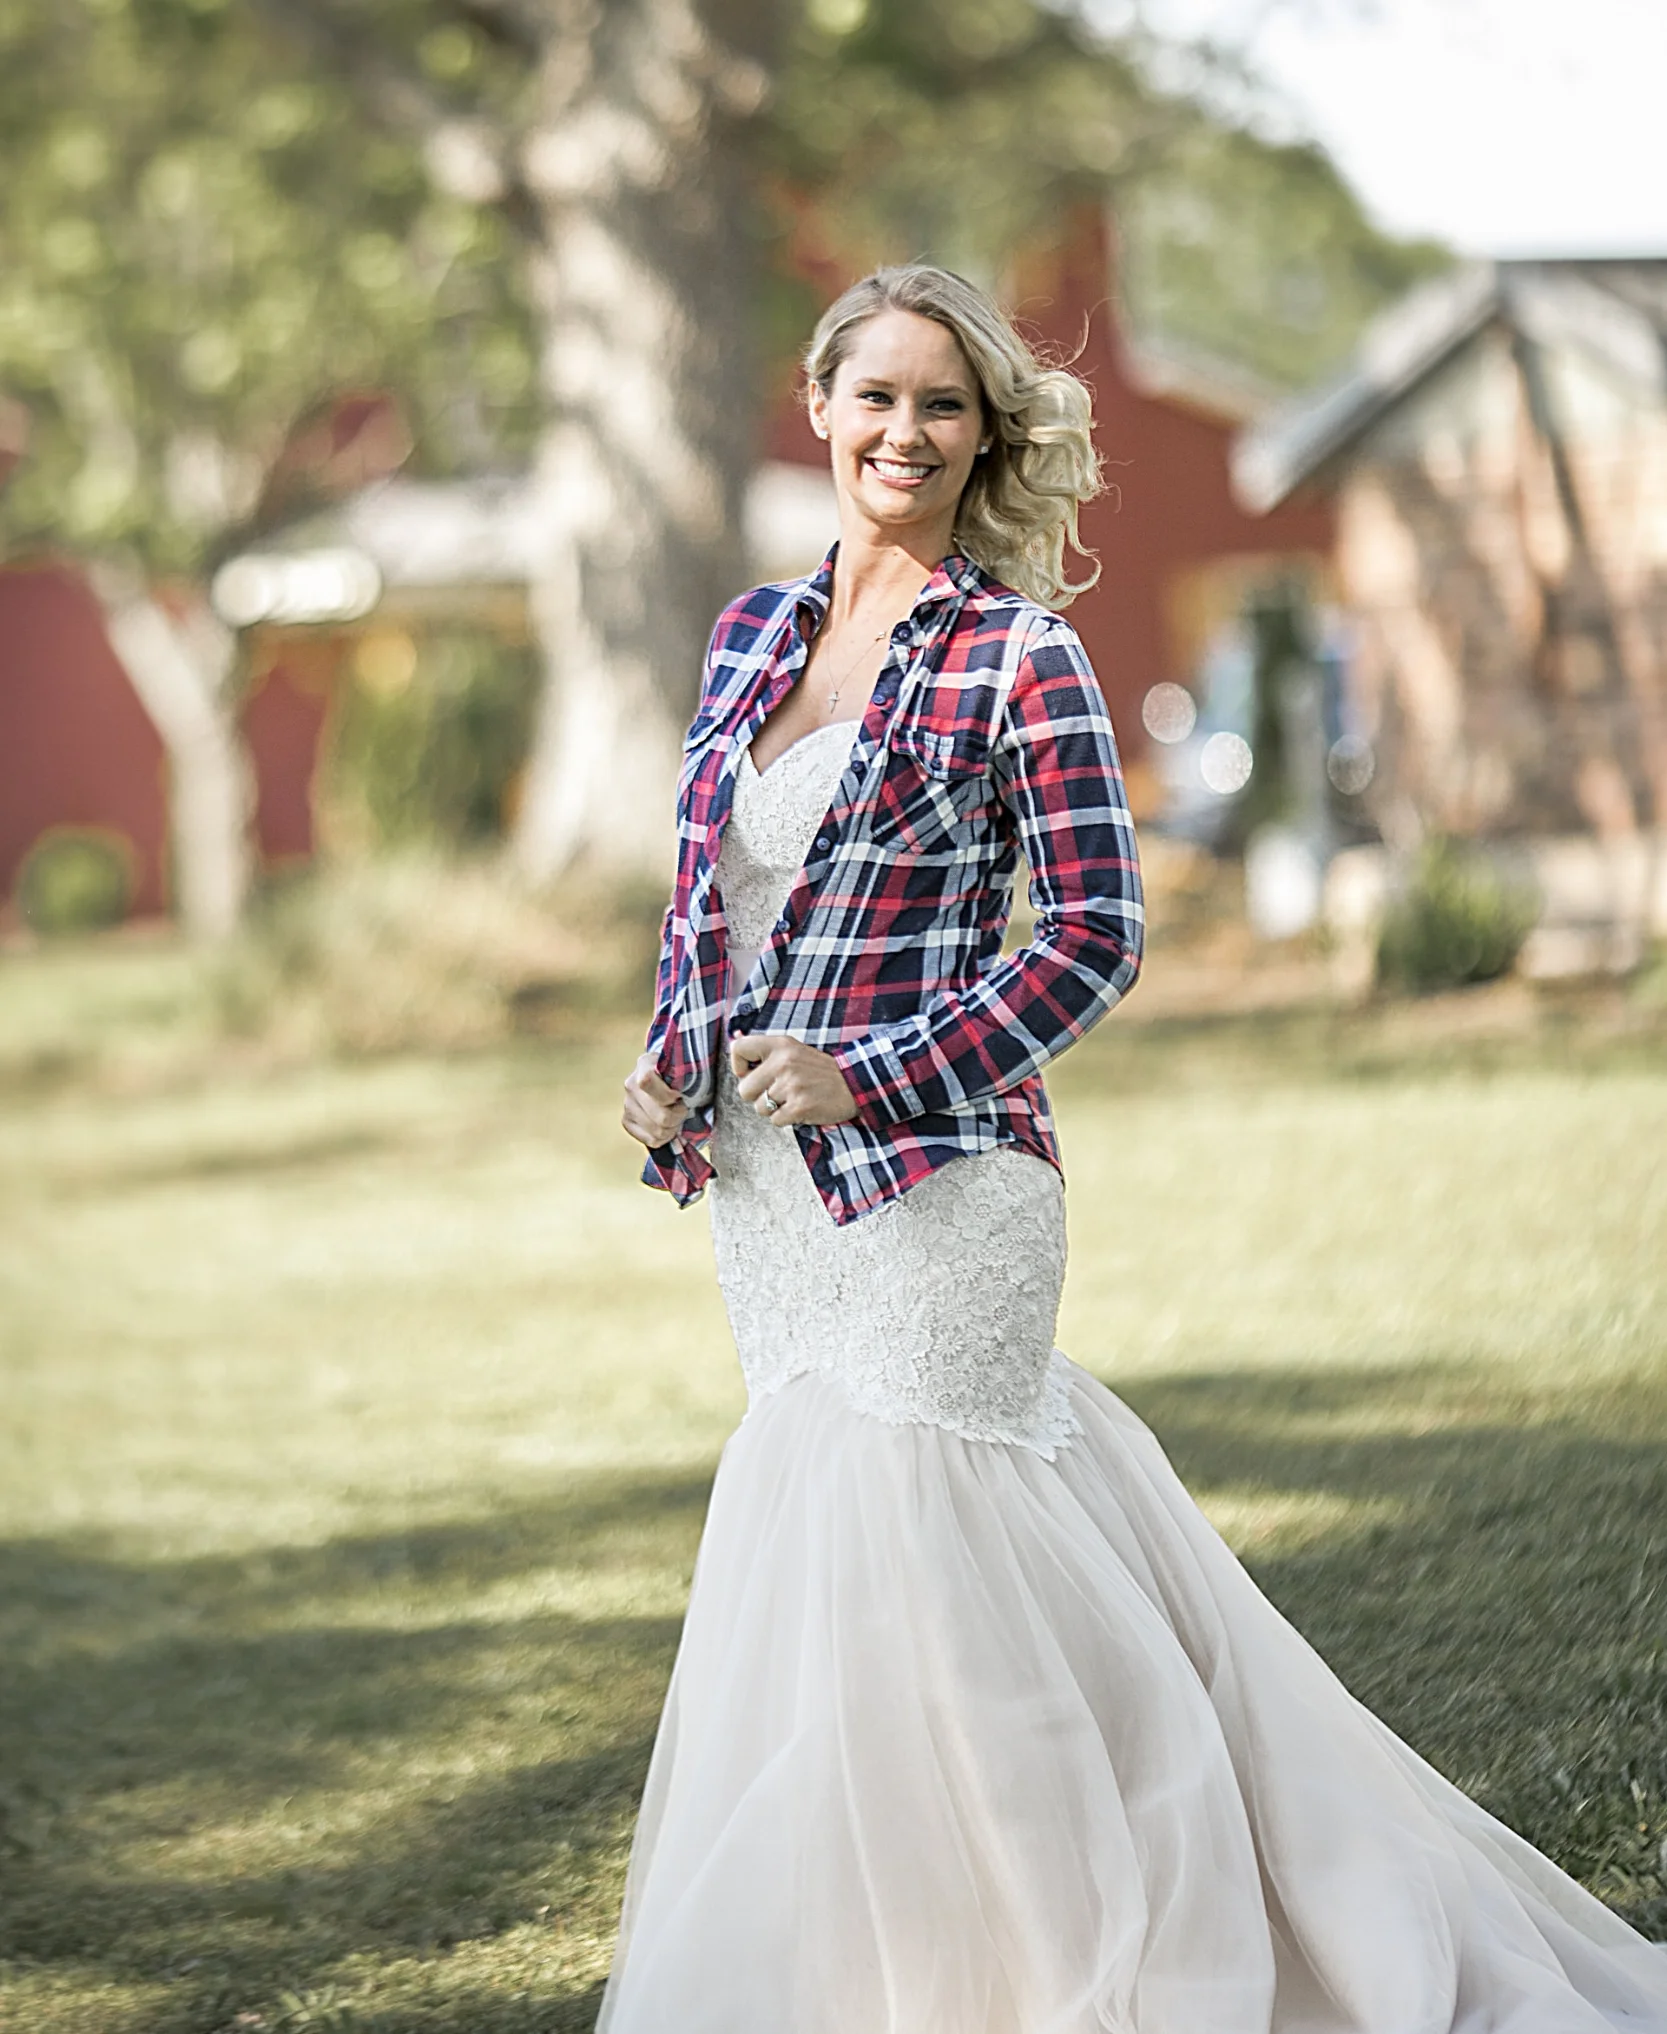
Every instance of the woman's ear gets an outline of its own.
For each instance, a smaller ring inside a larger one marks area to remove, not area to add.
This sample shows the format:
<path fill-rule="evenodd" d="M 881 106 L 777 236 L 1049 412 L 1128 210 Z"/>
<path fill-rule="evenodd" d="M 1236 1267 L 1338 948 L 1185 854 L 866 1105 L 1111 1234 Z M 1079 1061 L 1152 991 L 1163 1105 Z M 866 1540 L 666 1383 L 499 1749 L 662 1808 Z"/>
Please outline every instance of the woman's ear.
<path fill-rule="evenodd" d="M 827 395 L 820 383 L 812 380 L 808 389 L 808 412 L 812 429 L 816 436 L 825 441 L 829 438 L 827 415 L 828 407 Z"/>

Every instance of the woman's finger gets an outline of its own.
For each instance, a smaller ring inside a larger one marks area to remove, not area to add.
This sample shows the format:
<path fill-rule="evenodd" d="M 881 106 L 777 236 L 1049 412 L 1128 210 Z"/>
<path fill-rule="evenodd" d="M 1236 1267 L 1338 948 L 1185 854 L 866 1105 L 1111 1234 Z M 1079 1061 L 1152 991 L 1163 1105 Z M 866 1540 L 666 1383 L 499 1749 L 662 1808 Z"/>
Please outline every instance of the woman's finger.
<path fill-rule="evenodd" d="M 773 1093 L 778 1101 L 785 1101 L 784 1091 L 788 1083 L 788 1071 L 781 1065 L 765 1061 L 753 1069 L 737 1086 L 742 1099 L 755 1105 L 764 1094 Z"/>
<path fill-rule="evenodd" d="M 798 1082 L 794 1077 L 791 1065 L 785 1056 L 771 1064 L 767 1062 L 759 1070 L 753 1084 L 753 1093 L 745 1098 L 751 1101 L 757 1112 L 771 1122 L 785 1124 L 797 1119 L 795 1113 L 800 1099 Z"/>
<path fill-rule="evenodd" d="M 658 1073 L 653 1055 L 644 1053 L 639 1059 L 626 1084 L 628 1090 L 634 1090 L 649 1100 L 662 1106 L 668 1106 L 680 1102 L 682 1098 Z"/>
<path fill-rule="evenodd" d="M 769 1083 L 772 1072 L 778 1070 L 776 1053 L 772 1050 L 760 1051 L 755 1049 L 751 1059 L 736 1062 L 735 1067 L 739 1092 L 745 1100 L 754 1101 Z"/>
<path fill-rule="evenodd" d="M 627 1108 L 622 1114 L 622 1125 L 629 1136 L 649 1149 L 658 1148 L 672 1141 L 682 1126 L 681 1113 L 668 1112 L 661 1116 Z"/>
<path fill-rule="evenodd" d="M 732 1041 L 729 1049 L 731 1069 L 739 1081 L 748 1071 L 763 1059 L 769 1049 L 765 1041 L 752 1038 L 742 1038 Z"/>

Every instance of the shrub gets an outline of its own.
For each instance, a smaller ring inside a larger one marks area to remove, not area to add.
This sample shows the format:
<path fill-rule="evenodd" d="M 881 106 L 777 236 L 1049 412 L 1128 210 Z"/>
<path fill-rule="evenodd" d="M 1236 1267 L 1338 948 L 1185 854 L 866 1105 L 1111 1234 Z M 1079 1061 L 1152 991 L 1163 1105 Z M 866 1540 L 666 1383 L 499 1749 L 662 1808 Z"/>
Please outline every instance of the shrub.
<path fill-rule="evenodd" d="M 16 886 L 17 903 L 25 920 L 35 931 L 48 936 L 97 930 L 121 922 L 126 916 L 131 902 L 131 854 L 124 840 L 101 831 L 53 827 L 34 843 L 23 863 Z"/>
<path fill-rule="evenodd" d="M 1380 984 L 1418 994 L 1495 979 L 1509 971 L 1538 916 L 1539 900 L 1529 885 L 1508 875 L 1479 851 L 1447 838 L 1435 837 L 1423 846 L 1406 887 L 1387 910 L 1378 939 L 1376 969 Z"/>
<path fill-rule="evenodd" d="M 458 860 L 422 846 L 323 866 L 263 893 L 238 937 L 216 960 L 215 990 L 221 1021 L 230 1032 L 266 1037 L 287 1049 L 367 1052 L 462 1049 L 493 1043 L 517 1031 L 559 1028 L 571 1009 L 608 992 L 614 948 L 632 964 L 619 996 L 637 1003 L 652 965 L 644 937 L 625 928 L 591 939 L 575 923 L 578 914 L 514 887 L 497 859 Z"/>
<path fill-rule="evenodd" d="M 338 698 L 332 741 L 326 767 L 326 798 L 335 815 L 334 833 L 366 847 L 425 845 L 457 850 L 492 840 L 502 832 L 506 796 L 528 748 L 539 674 L 531 651 L 502 643 L 483 630 L 459 626 L 426 630 L 416 643 L 410 675 L 392 686 L 371 684 L 357 675 Z"/>

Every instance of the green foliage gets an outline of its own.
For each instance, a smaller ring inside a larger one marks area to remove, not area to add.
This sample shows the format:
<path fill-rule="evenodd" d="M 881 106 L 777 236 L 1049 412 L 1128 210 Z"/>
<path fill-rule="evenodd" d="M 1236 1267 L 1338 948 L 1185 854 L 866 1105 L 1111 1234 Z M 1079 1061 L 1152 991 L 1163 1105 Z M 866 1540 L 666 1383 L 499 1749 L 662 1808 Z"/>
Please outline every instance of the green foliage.
<path fill-rule="evenodd" d="M 1509 971 L 1538 915 L 1539 900 L 1527 883 L 1512 879 L 1481 853 L 1449 838 L 1435 837 L 1424 845 L 1405 891 L 1392 902 L 1379 933 L 1376 971 L 1381 984 L 1418 994 L 1492 980 Z"/>
<path fill-rule="evenodd" d="M 526 646 L 511 646 L 484 630 L 455 626 L 423 630 L 409 674 L 396 665 L 396 683 L 378 683 L 361 671 L 339 696 L 327 769 L 327 800 L 339 809 L 347 831 L 378 847 L 420 842 L 458 849 L 496 838 L 504 830 L 506 794 L 527 753 L 538 683 L 538 660 Z"/>
<path fill-rule="evenodd" d="M 97 930 L 119 923 L 128 915 L 132 886 L 131 855 L 124 842 L 104 831 L 61 827 L 48 830 L 30 849 L 17 878 L 16 895 L 23 917 L 33 930 L 48 936 Z"/>
<path fill-rule="evenodd" d="M 1119 206 L 1125 294 L 1135 334 L 1236 364 L 1271 385 L 1296 386 L 1318 378 L 1342 362 L 1370 317 L 1420 280 L 1450 263 L 1450 253 L 1434 242 L 1397 240 L 1374 225 L 1330 158 L 1315 145 L 1272 143 L 1250 130 L 1201 120 L 1176 137 L 1160 159 L 1128 183 Z"/>
<path fill-rule="evenodd" d="M 785 187 L 814 205 L 816 238 L 853 270 L 880 258 L 929 257 L 988 278 L 1031 236 L 1050 231 L 1062 204 L 1098 194 L 1201 116 L 1189 99 L 1159 91 L 1147 80 L 1137 45 L 1096 39 L 1069 11 L 1029 0 L 828 0 L 807 7 L 785 66 L 772 118 L 770 149 Z"/>
<path fill-rule="evenodd" d="M 0 386 L 31 413 L 30 445 L 0 498 L 0 547 L 47 543 L 82 550 L 126 547 L 153 569 L 199 573 L 235 531 L 261 521 L 265 478 L 293 423 L 337 391 L 395 386 L 418 415 L 430 459 L 481 458 L 485 447 L 524 437 L 531 355 L 502 227 L 491 214 L 433 193 L 417 145 L 392 141 L 368 122 L 339 78 L 307 48 L 276 39 L 248 5 L 215 0 L 0 0 Z"/>
<path fill-rule="evenodd" d="M 1632 998 L 1640 1007 L 1667 1009 L 1667 942 L 1657 942 L 1643 954 L 1631 984 Z"/>

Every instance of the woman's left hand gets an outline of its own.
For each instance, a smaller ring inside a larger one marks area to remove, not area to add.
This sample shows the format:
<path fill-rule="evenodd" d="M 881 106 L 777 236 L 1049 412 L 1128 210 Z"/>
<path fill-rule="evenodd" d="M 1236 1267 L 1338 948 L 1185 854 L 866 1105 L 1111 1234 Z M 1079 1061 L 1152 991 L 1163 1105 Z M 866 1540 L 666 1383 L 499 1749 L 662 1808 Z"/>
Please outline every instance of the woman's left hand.
<path fill-rule="evenodd" d="M 736 1038 L 730 1046 L 730 1057 L 741 1097 L 774 1125 L 831 1124 L 852 1120 L 857 1113 L 855 1100 L 832 1057 L 785 1034 L 764 1034 Z"/>

